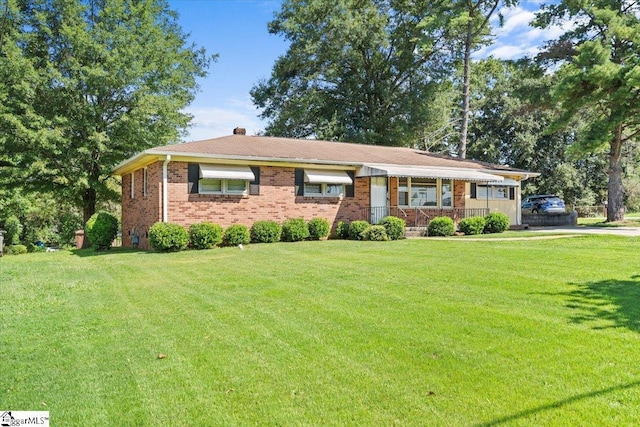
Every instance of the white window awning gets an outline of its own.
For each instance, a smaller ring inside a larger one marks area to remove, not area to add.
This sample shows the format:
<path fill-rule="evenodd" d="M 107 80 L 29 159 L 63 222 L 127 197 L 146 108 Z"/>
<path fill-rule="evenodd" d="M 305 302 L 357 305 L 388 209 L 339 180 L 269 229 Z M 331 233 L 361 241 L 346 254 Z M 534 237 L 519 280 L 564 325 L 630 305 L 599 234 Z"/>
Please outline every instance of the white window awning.
<path fill-rule="evenodd" d="M 344 184 L 351 185 L 353 182 L 352 178 L 344 171 L 326 170 L 314 170 L 304 169 L 304 181 L 310 183 Z"/>
<path fill-rule="evenodd" d="M 521 184 L 517 181 L 513 179 L 507 178 L 505 178 L 501 181 L 490 181 L 486 183 L 486 185 L 491 186 L 498 186 L 515 187 L 519 187 Z"/>
<path fill-rule="evenodd" d="M 358 177 L 371 176 L 408 177 L 415 178 L 434 178 L 449 179 L 476 182 L 501 182 L 505 179 L 501 176 L 470 169 L 447 168 L 435 167 L 428 167 L 392 165 L 384 165 L 376 164 L 374 165 L 364 165 L 358 172 Z"/>
<path fill-rule="evenodd" d="M 251 181 L 255 181 L 255 176 L 250 167 L 246 166 L 215 165 L 200 164 L 200 178 L 211 179 L 227 179 Z"/>

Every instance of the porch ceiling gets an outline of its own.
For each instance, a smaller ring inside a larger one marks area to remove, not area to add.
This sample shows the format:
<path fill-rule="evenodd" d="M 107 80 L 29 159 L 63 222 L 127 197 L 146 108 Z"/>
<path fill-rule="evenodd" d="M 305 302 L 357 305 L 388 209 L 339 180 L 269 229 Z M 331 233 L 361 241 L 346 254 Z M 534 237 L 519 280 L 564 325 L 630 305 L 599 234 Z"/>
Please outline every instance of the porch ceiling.
<path fill-rule="evenodd" d="M 413 178 L 438 178 L 460 180 L 475 182 L 502 182 L 504 177 L 474 170 L 466 169 L 443 168 L 433 167 L 421 167 L 377 164 L 371 164 L 369 165 L 364 165 L 358 172 L 357 176 L 361 177 L 368 176 L 412 177 Z"/>

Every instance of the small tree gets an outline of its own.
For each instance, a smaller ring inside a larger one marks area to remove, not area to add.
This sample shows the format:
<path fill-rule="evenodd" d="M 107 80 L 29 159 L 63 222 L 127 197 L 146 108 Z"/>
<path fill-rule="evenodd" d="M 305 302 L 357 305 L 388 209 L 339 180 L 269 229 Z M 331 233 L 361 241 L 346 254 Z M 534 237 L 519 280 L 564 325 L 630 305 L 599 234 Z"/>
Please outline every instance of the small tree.
<path fill-rule="evenodd" d="M 100 211 L 91 216 L 85 226 L 85 231 L 89 241 L 96 250 L 105 250 L 110 249 L 113 241 L 117 235 L 119 226 L 117 218 L 109 213 L 104 211 Z"/>
<path fill-rule="evenodd" d="M 22 233 L 23 227 L 20 221 L 17 217 L 12 215 L 6 219 L 5 224 L 5 229 L 6 233 L 5 238 L 7 245 L 16 245 L 20 243 L 20 236 Z"/>

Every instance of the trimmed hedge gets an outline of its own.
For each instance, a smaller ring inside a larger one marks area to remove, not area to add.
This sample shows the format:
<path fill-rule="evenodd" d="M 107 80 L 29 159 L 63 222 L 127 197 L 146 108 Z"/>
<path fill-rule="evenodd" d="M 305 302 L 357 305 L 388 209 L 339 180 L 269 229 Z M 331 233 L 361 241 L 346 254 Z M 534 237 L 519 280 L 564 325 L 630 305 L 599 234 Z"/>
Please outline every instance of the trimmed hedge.
<path fill-rule="evenodd" d="M 349 237 L 349 227 L 351 225 L 347 222 L 340 220 L 342 221 L 339 221 L 336 227 L 335 234 L 338 239 L 348 239 Z"/>
<path fill-rule="evenodd" d="M 383 225 L 371 225 L 361 233 L 363 240 L 372 241 L 386 241 L 390 240 L 387 234 L 386 229 Z"/>
<path fill-rule="evenodd" d="M 505 231 L 509 228 L 510 221 L 509 216 L 505 214 L 500 212 L 495 212 L 489 214 L 484 217 L 485 220 L 484 233 L 490 234 L 495 233 L 501 233 Z"/>
<path fill-rule="evenodd" d="M 350 239 L 355 240 L 363 240 L 362 232 L 364 232 L 371 225 L 367 221 L 361 220 L 356 220 L 349 225 L 349 229 L 348 233 Z"/>
<path fill-rule="evenodd" d="M 458 230 L 467 235 L 476 235 L 484 233 L 485 221 L 484 217 L 469 217 L 461 220 L 458 225 Z"/>
<path fill-rule="evenodd" d="M 91 245 L 97 250 L 106 250 L 111 248 L 112 243 L 116 237 L 118 232 L 118 219 L 109 213 L 104 211 L 100 211 L 91 216 L 85 226 L 85 231 Z"/>
<path fill-rule="evenodd" d="M 284 221 L 282 227 L 282 240 L 288 242 L 292 242 L 301 241 L 306 239 L 310 237 L 309 229 L 306 221 L 302 218 L 291 218 Z"/>
<path fill-rule="evenodd" d="M 165 252 L 176 252 L 186 249 L 189 242 L 189 235 L 186 229 L 180 225 L 171 223 L 158 222 L 151 226 L 148 232 L 149 243 L 154 250 Z"/>
<path fill-rule="evenodd" d="M 330 226 L 328 221 L 323 218 L 317 217 L 312 219 L 308 222 L 309 240 L 319 240 L 328 236 L 330 231 Z"/>
<path fill-rule="evenodd" d="M 189 246 L 194 249 L 211 249 L 222 242 L 223 230 L 220 225 L 209 222 L 204 222 L 193 224 L 189 227 Z"/>
<path fill-rule="evenodd" d="M 405 237 L 405 232 L 406 220 L 393 216 L 386 216 L 380 220 L 378 225 L 382 225 L 385 228 L 386 234 L 390 240 L 396 240 L 401 239 Z"/>
<path fill-rule="evenodd" d="M 451 236 L 455 234 L 455 227 L 453 219 L 446 217 L 435 217 L 429 222 L 428 227 L 428 236 Z"/>
<path fill-rule="evenodd" d="M 282 226 L 275 221 L 266 220 L 264 221 L 258 221 L 253 224 L 250 230 L 251 241 L 255 243 L 272 243 L 279 242 L 281 238 L 282 232 Z"/>
<path fill-rule="evenodd" d="M 225 231 L 223 239 L 224 246 L 238 246 L 242 244 L 248 244 L 251 240 L 249 228 L 247 226 L 240 224 L 236 224 L 228 227 Z"/>

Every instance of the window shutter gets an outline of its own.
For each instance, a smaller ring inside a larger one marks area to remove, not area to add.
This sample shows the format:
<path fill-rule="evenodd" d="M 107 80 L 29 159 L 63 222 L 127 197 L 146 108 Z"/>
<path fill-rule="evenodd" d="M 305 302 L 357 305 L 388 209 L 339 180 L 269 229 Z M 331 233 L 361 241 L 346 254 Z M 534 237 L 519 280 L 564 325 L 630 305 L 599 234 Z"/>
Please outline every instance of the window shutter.
<path fill-rule="evenodd" d="M 349 185 L 346 185 L 345 192 L 345 197 L 347 197 L 351 198 L 355 197 L 355 175 L 353 171 L 346 171 L 347 175 L 352 179 L 353 183 Z"/>
<path fill-rule="evenodd" d="M 252 195 L 260 195 L 260 167 L 251 167 L 251 169 L 255 177 L 255 179 L 254 180 L 250 182 L 249 190 L 249 194 Z"/>
<path fill-rule="evenodd" d="M 199 194 L 199 181 L 200 177 L 199 164 L 195 163 L 188 163 L 188 190 L 189 194 Z"/>
<path fill-rule="evenodd" d="M 304 194 L 304 169 L 299 168 L 295 168 L 295 190 L 296 196 L 303 196 Z"/>
<path fill-rule="evenodd" d="M 470 198 L 472 199 L 476 199 L 477 197 L 477 184 L 475 183 L 471 183 L 470 186 Z"/>
<path fill-rule="evenodd" d="M 515 200 L 515 187 L 509 187 L 509 199 L 511 200 Z"/>

